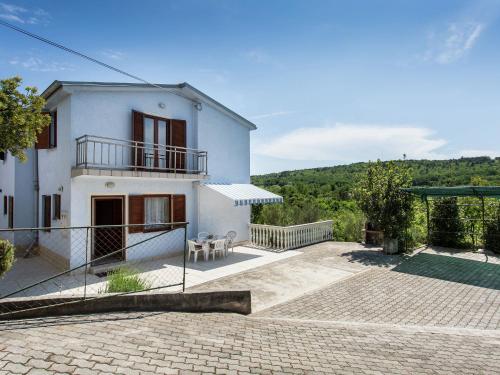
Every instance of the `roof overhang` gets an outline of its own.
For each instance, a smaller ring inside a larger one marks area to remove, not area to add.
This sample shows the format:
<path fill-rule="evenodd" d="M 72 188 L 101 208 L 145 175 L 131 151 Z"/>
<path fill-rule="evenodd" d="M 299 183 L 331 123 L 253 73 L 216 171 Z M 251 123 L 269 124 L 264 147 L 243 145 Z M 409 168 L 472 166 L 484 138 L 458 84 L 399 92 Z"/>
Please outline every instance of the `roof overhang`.
<path fill-rule="evenodd" d="M 202 187 L 207 188 L 233 201 L 234 206 L 244 206 L 254 204 L 264 204 L 283 203 L 283 197 L 263 189 L 251 184 L 219 184 L 214 183 L 210 184 L 203 184 Z"/>
<path fill-rule="evenodd" d="M 197 103 L 203 103 L 212 106 L 235 120 L 242 125 L 252 130 L 258 129 L 256 125 L 242 116 L 233 111 L 211 97 L 187 83 L 173 84 L 154 84 L 154 85 L 143 83 L 106 82 L 69 81 L 58 81 L 56 80 L 43 91 L 41 96 L 47 100 L 62 87 L 67 87 L 97 88 L 118 90 L 120 89 L 124 90 L 128 89 L 149 91 L 160 90 L 167 90 L 180 95 L 187 99 Z"/>

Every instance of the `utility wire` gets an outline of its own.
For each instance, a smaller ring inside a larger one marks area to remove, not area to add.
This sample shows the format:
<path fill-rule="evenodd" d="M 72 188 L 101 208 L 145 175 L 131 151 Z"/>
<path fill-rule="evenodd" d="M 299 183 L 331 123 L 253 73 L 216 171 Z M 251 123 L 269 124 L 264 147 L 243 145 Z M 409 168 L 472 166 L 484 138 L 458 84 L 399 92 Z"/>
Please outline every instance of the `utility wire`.
<path fill-rule="evenodd" d="M 146 84 L 172 93 L 183 97 L 193 101 L 193 99 L 181 94 L 175 90 L 166 88 L 161 86 L 157 84 L 154 84 L 138 76 L 134 75 L 98 60 L 82 53 L 60 44 L 43 37 L 35 34 L 16 26 L 6 22 L 0 19 L 0 25 L 4 26 L 13 30 L 40 41 L 87 60 L 97 64 L 101 66 Z"/>

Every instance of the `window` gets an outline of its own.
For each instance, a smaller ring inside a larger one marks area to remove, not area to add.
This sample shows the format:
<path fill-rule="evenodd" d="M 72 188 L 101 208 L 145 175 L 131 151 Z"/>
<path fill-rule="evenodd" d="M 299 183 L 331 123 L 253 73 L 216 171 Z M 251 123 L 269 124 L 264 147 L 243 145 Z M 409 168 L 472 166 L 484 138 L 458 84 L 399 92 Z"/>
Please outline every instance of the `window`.
<path fill-rule="evenodd" d="M 42 198 L 42 204 L 43 212 L 42 210 L 43 216 L 43 227 L 46 228 L 45 231 L 50 232 L 51 222 L 51 196 L 49 195 L 43 195 Z"/>
<path fill-rule="evenodd" d="M 129 233 L 157 231 L 166 230 L 165 226 L 157 224 L 177 222 L 182 223 L 186 221 L 186 204 L 184 195 L 137 195 L 135 196 L 129 196 L 129 224 L 145 224 L 129 227 Z"/>
<path fill-rule="evenodd" d="M 0 151 L 0 160 L 5 162 L 6 160 L 6 153 L 4 151 Z"/>
<path fill-rule="evenodd" d="M 53 197 L 53 219 L 56 220 L 60 220 L 61 218 L 61 195 L 59 194 L 54 194 Z"/>
<path fill-rule="evenodd" d="M 13 196 L 9 196 L 8 199 L 9 204 L 8 205 L 8 226 L 9 228 L 13 228 L 14 226 L 14 198 Z"/>
<path fill-rule="evenodd" d="M 7 195 L 4 195 L 3 200 L 3 214 L 6 215 L 7 215 L 8 211 L 8 199 Z"/>
<path fill-rule="evenodd" d="M 57 110 L 50 113 L 51 118 L 51 122 L 49 126 L 44 128 L 40 134 L 38 135 L 37 140 L 35 147 L 38 149 L 49 149 L 57 147 Z"/>
<path fill-rule="evenodd" d="M 145 223 L 144 230 L 153 230 L 158 228 L 158 224 L 169 223 L 170 221 L 170 196 L 158 197 L 147 197 L 147 195 L 144 199 L 144 225 Z"/>

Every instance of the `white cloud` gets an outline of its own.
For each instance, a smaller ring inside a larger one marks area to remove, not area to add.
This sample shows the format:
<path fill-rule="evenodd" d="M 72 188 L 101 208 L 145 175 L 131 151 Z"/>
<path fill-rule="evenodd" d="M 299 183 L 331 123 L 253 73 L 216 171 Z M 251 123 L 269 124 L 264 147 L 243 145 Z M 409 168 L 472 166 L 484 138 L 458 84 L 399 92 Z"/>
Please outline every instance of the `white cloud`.
<path fill-rule="evenodd" d="M 332 126 L 300 128 L 282 136 L 270 142 L 256 145 L 254 151 L 258 154 L 278 158 L 294 160 L 307 160 L 345 162 L 363 161 L 380 159 L 385 160 L 402 158 L 404 154 L 413 159 L 442 159 L 447 157 L 438 150 L 448 142 L 435 136 L 433 131 L 427 128 L 403 125 L 397 126 L 375 125 L 341 124 L 336 124 Z"/>
<path fill-rule="evenodd" d="M 423 56 L 423 60 L 429 62 L 433 62 L 444 65 L 457 61 L 465 56 L 469 50 L 473 48 L 485 27 L 485 23 L 476 22 L 472 22 L 453 23 L 449 24 L 446 30 L 440 33 L 434 32 L 429 33 L 428 38 L 430 46 Z"/>
<path fill-rule="evenodd" d="M 108 58 L 115 60 L 121 60 L 125 57 L 125 53 L 117 50 L 110 49 L 106 49 L 101 52 L 102 55 Z"/>
<path fill-rule="evenodd" d="M 50 17 L 49 13 L 44 10 L 39 8 L 31 9 L 24 8 L 13 4 L 4 3 L 0 3 L 0 18 L 6 20 L 15 22 L 23 24 L 48 24 Z"/>
<path fill-rule="evenodd" d="M 277 112 L 273 112 L 262 114 L 252 116 L 248 117 L 253 120 L 257 120 L 269 118 L 274 117 L 290 115 L 295 113 L 295 111 L 275 111 Z"/>
<path fill-rule="evenodd" d="M 57 62 L 53 61 L 47 62 L 38 57 L 31 56 L 26 59 L 22 60 L 18 58 L 14 58 L 9 61 L 10 65 L 20 66 L 27 69 L 31 71 L 44 72 L 72 71 L 76 69 L 74 66 L 70 64 Z"/>

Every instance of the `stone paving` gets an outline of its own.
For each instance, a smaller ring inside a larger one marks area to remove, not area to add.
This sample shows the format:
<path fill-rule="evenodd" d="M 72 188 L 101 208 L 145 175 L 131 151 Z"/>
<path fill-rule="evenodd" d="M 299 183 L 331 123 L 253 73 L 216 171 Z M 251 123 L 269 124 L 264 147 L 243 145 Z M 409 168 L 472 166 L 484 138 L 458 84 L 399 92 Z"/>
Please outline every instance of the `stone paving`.
<path fill-rule="evenodd" d="M 303 250 L 305 254 L 291 257 L 288 262 L 297 262 L 310 251 L 311 265 L 318 261 L 325 266 L 336 264 L 342 269 L 352 271 L 352 276 L 251 315 L 167 313 L 119 313 L 0 322 L 0 373 L 143 374 L 176 373 L 285 374 L 500 374 L 500 278 L 498 258 L 481 254 L 447 253 L 434 249 L 428 249 L 410 258 L 386 257 L 375 249 L 364 249 L 354 244 L 342 246 L 329 243 Z M 234 275 L 220 280 L 239 282 L 254 270 L 241 273 L 239 279 Z M 256 277 L 263 277 L 275 268 L 268 264 Z M 324 248 L 332 250 L 324 257 Z"/>
<path fill-rule="evenodd" d="M 491 373 L 500 373 L 500 335 L 494 336 L 382 327 L 359 326 L 333 323 L 263 319 L 226 314 L 148 313 L 143 315 L 131 314 L 96 315 L 89 317 L 76 317 L 8 324 L 3 326 L 1 336 L 0 373 L 25 373 L 122 374 L 199 373 L 256 374 L 305 373 L 370 374 Z"/>

